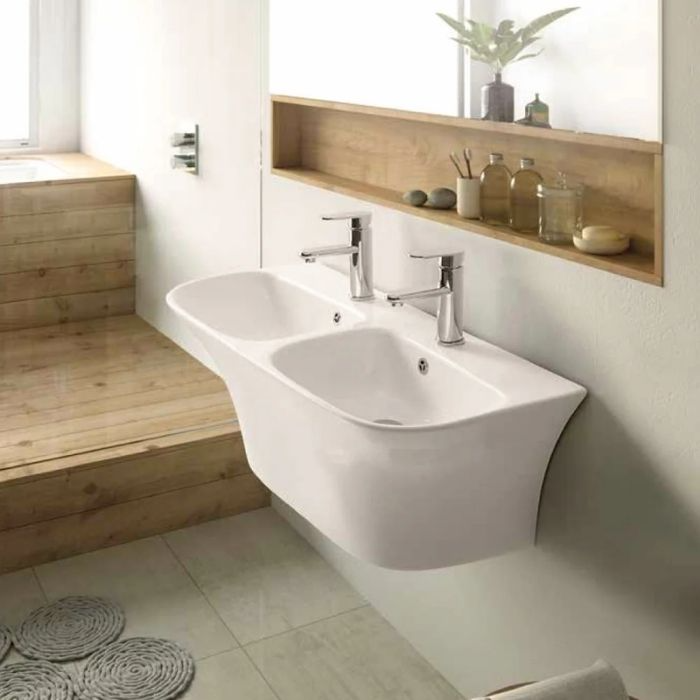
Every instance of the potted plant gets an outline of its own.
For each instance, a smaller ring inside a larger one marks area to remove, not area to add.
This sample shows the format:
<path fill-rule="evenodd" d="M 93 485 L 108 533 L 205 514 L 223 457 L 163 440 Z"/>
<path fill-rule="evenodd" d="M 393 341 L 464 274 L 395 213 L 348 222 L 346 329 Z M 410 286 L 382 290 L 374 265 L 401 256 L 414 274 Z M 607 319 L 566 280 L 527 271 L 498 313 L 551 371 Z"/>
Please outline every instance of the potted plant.
<path fill-rule="evenodd" d="M 489 65 L 495 74 L 494 81 L 482 88 L 482 119 L 505 122 L 514 122 L 514 88 L 502 81 L 503 69 L 514 63 L 539 56 L 544 49 L 535 45 L 542 39 L 538 34 L 549 25 L 579 8 L 573 7 L 552 12 L 535 19 L 524 27 L 516 30 L 514 20 L 505 19 L 496 27 L 469 19 L 463 22 L 441 13 L 437 15 L 458 33 L 455 41 L 464 46 L 473 60 Z"/>

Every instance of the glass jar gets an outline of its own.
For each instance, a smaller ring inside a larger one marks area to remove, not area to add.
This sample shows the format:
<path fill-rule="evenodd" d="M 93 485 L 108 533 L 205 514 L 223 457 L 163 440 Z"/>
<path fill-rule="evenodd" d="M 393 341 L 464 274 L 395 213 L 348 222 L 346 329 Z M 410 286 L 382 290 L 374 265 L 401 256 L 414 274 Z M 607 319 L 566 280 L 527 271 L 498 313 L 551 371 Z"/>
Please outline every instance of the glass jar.
<path fill-rule="evenodd" d="M 543 182 L 542 176 L 534 169 L 535 161 L 530 158 L 522 158 L 521 163 L 521 169 L 513 175 L 510 185 L 510 226 L 516 231 L 524 233 L 539 233 L 539 211 L 538 188 Z"/>
<path fill-rule="evenodd" d="M 493 152 L 490 156 L 490 163 L 483 171 L 481 177 L 481 213 L 482 219 L 485 223 L 497 225 L 510 225 L 510 183 L 512 174 L 504 162 L 502 154 Z"/>
<path fill-rule="evenodd" d="M 569 244 L 573 242 L 573 237 L 580 235 L 582 228 L 584 187 L 580 185 L 569 185 L 566 177 L 563 173 L 559 173 L 556 185 L 539 184 L 538 188 L 539 208 L 539 237 L 542 241 L 553 244 Z"/>

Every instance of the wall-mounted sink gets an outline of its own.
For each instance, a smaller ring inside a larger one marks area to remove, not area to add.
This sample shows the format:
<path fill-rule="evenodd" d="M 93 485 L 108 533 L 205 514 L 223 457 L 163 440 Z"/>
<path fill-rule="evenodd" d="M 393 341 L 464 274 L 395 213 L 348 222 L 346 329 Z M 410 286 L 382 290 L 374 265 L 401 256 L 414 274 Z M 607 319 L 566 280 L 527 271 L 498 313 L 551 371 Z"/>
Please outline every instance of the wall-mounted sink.
<path fill-rule="evenodd" d="M 347 300 L 347 278 L 327 267 L 298 265 L 270 270 L 238 273 L 189 283 L 172 291 L 167 299 L 172 308 L 190 323 L 219 367 L 235 401 L 251 467 L 269 488 L 349 553 L 382 566 L 400 569 L 438 568 L 492 556 L 534 543 L 541 485 L 551 453 L 567 421 L 585 396 L 584 388 L 471 336 L 458 347 L 440 347 L 434 342 L 435 319 L 413 307 L 392 308 L 381 301 L 353 303 Z"/>

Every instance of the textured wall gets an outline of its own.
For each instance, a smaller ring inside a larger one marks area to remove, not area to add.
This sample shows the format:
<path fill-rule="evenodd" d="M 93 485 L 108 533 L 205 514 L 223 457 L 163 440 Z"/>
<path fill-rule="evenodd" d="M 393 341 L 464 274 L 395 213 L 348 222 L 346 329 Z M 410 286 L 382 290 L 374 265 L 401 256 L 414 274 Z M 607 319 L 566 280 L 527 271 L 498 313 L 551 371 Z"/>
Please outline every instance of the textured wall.
<path fill-rule="evenodd" d="M 518 680 L 538 678 L 586 665 L 602 655 L 621 668 L 633 693 L 643 700 L 684 700 L 697 696 L 700 685 L 700 443 L 697 426 L 700 401 L 700 239 L 697 233 L 700 208 L 696 191 L 700 175 L 700 80 L 695 65 L 699 57 L 700 8 L 695 0 L 678 0 L 665 6 L 665 92 L 667 287 L 659 289 L 375 207 L 377 283 L 384 288 L 426 283 L 433 279 L 433 267 L 406 260 L 406 253 L 415 244 L 430 243 L 466 249 L 466 324 L 470 331 L 587 386 L 591 395 L 566 431 L 552 462 L 543 495 L 538 548 L 493 560 L 444 571 L 413 574 L 388 572 L 354 561 L 302 523 L 298 524 L 311 540 L 446 677 L 468 696 Z M 302 245 L 345 241 L 344 227 L 320 224 L 316 217 L 327 210 L 366 207 L 359 202 L 268 176 L 264 177 L 263 264 L 291 262 Z"/>

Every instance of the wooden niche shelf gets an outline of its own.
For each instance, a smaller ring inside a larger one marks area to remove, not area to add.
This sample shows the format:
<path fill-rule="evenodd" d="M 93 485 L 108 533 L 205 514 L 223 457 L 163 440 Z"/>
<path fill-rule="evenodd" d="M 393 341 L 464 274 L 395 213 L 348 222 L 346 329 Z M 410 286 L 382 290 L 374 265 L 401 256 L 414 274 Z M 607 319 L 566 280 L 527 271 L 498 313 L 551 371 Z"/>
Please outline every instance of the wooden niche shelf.
<path fill-rule="evenodd" d="M 272 161 L 274 174 L 388 207 L 454 227 L 659 286 L 663 285 L 663 160 L 661 144 L 633 139 L 544 129 L 281 96 L 272 97 L 273 138 Z M 558 171 L 585 185 L 584 223 L 611 225 L 632 237 L 632 249 L 623 255 L 608 257 L 585 255 L 572 245 L 554 246 L 540 242 L 536 236 L 517 233 L 506 227 L 493 226 L 460 218 L 456 212 L 410 207 L 401 200 L 402 192 L 418 188 L 428 191 L 439 186 L 455 187 L 455 172 L 447 157 L 451 151 L 461 152 L 465 146 L 472 149 L 474 171 L 481 172 L 491 152 L 502 152 L 510 169 L 517 169 L 520 157 L 533 157 L 546 182 L 554 182 Z"/>

